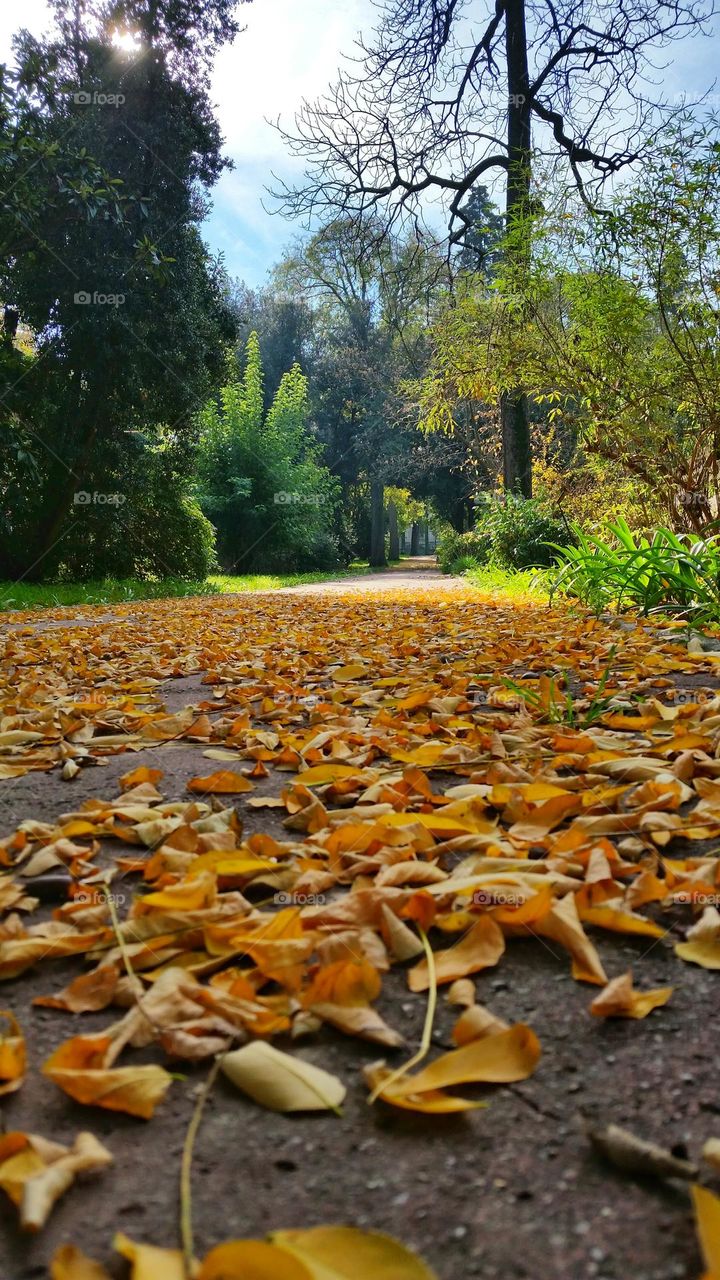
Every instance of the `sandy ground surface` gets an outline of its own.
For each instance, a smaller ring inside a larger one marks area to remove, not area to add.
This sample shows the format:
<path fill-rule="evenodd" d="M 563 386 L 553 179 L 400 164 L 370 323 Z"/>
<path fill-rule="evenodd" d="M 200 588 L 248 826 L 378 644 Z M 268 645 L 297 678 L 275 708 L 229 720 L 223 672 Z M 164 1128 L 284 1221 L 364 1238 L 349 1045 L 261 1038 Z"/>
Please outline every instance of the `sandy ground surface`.
<path fill-rule="evenodd" d="M 685 1186 L 632 1179 L 605 1165 L 589 1148 L 577 1122 L 580 1113 L 602 1122 L 614 1121 L 668 1146 L 687 1144 L 695 1153 L 710 1134 L 720 1136 L 720 1094 L 717 1083 L 717 976 L 675 959 L 672 934 L 661 940 L 613 935 L 602 940 L 614 973 L 635 964 L 645 987 L 681 983 L 682 995 L 644 1024 L 592 1019 L 586 1011 L 593 990 L 572 980 L 566 955 L 538 940 L 515 941 L 498 971 L 490 970 L 476 977 L 478 999 L 508 1021 L 527 1020 L 539 1035 L 545 1054 L 536 1075 L 520 1085 L 486 1090 L 489 1108 L 459 1117 L 430 1119 L 366 1106 L 364 1091 L 350 1089 L 342 1120 L 332 1115 L 285 1117 L 262 1111 L 220 1079 L 208 1104 L 195 1152 L 194 1216 L 198 1254 L 223 1239 L 262 1235 L 275 1228 L 345 1223 L 391 1232 L 419 1251 L 442 1280 L 630 1280 L 697 1280 L 702 1271 Z M 190 1066 L 149 1123 L 76 1105 L 35 1072 L 20 1092 L 1 1101 L 4 1128 L 30 1129 L 64 1142 L 88 1127 L 115 1153 L 114 1167 L 63 1197 L 40 1237 L 22 1238 L 4 1200 L 0 1233 L 0 1276 L 12 1280 L 46 1277 L 48 1260 L 59 1243 L 72 1240 L 119 1277 L 127 1273 L 109 1249 L 115 1231 L 162 1246 L 177 1244 L 179 1160 L 185 1133 L 206 1068 Z M 27 816 L 51 820 L 91 796 L 113 797 L 127 768 L 145 762 L 164 769 L 163 794 L 180 797 L 189 778 L 207 768 L 199 745 L 167 745 L 140 756 L 110 758 L 104 768 L 84 771 L 69 785 L 56 771 L 0 782 L 0 835 Z M 79 969 L 75 961 L 62 961 L 4 984 L 1 1003 L 23 1016 L 33 1068 L 39 1066 L 61 1038 L 107 1025 L 107 1013 L 82 1017 L 29 1006 L 30 997 L 61 989 Z M 362 1065 L 379 1058 L 378 1047 L 325 1030 L 294 1052 L 350 1081 Z M 444 588 L 453 586 L 426 562 L 410 569 L 291 590 L 301 604 L 319 593 L 389 591 L 441 579 Z M 387 975 L 379 1011 L 413 1043 L 418 1040 L 425 1008 L 396 972 Z M 171 711 L 208 696 L 198 675 L 169 681 L 164 701 Z M 273 811 L 248 811 L 238 802 L 247 830 L 282 831 Z M 434 1043 L 447 1048 L 454 1015 L 440 999 Z M 258 793 L 277 794 L 288 774 L 272 775 L 258 786 Z"/>

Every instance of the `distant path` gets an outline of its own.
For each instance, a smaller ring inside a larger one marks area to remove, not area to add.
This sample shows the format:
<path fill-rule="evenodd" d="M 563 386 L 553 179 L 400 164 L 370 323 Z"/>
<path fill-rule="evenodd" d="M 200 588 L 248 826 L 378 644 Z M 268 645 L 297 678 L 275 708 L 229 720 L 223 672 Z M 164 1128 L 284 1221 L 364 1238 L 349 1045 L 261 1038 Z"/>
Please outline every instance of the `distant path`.
<path fill-rule="evenodd" d="M 463 578 L 444 575 L 438 567 L 435 556 L 419 556 L 405 559 L 385 569 L 363 574 L 345 576 L 317 583 L 294 586 L 280 589 L 281 593 L 322 595 L 361 592 L 394 591 L 417 588 L 436 584 L 444 589 L 467 589 L 468 584 Z"/>

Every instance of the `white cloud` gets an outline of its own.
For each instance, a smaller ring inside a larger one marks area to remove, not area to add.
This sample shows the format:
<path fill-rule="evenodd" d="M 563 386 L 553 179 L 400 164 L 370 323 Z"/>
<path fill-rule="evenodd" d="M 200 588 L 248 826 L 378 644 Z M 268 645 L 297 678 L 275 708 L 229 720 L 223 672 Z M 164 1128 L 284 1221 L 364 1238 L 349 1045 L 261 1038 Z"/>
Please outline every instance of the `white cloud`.
<path fill-rule="evenodd" d="M 267 121 L 280 117 L 285 127 L 292 127 L 293 117 L 303 97 L 316 97 L 335 78 L 341 54 L 352 53 L 356 33 L 369 30 L 377 11 L 370 0 L 256 0 L 238 7 L 239 22 L 245 27 L 231 47 L 223 49 L 218 56 L 212 82 L 212 94 L 226 141 L 226 153 L 235 161 L 235 171 L 223 175 L 213 194 L 214 210 L 204 227 L 210 246 L 225 253 L 228 270 L 254 284 L 260 283 L 296 229 L 277 216 L 270 216 L 263 207 L 266 186 L 272 185 L 272 171 L 285 178 L 298 171 L 278 132 Z M 657 80 L 671 100 L 684 91 L 691 97 L 711 88 L 717 52 L 717 34 L 715 40 L 686 40 L 670 45 L 656 61 L 670 64 L 657 72 Z M 20 13 L 7 3 L 0 10 L 0 58 L 8 54 L 13 31 L 21 24 L 38 34 L 50 24 L 47 0 L 23 0 Z"/>

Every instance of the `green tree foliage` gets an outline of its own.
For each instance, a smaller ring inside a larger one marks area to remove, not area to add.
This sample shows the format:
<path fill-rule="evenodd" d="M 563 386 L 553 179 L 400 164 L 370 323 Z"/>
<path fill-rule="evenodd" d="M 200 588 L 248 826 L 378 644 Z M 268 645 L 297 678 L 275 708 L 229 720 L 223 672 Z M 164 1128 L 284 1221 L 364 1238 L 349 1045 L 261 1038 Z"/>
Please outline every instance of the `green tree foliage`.
<path fill-rule="evenodd" d="M 387 483 L 407 488 L 417 436 L 401 386 L 404 380 L 424 368 L 427 348 L 425 329 L 448 275 L 444 260 L 415 236 L 376 238 L 377 229 L 370 220 L 361 230 L 338 218 L 286 256 L 276 274 L 276 286 L 288 296 L 304 298 L 313 309 L 315 354 L 311 364 L 313 410 L 321 437 L 327 445 L 327 463 L 342 482 L 345 495 L 344 510 L 353 513 L 355 550 L 380 565 L 384 560 L 384 508 L 382 490 Z M 359 497 L 367 497 L 370 513 L 363 512 Z M 347 499 L 350 488 L 355 490 L 352 500 Z"/>
<path fill-rule="evenodd" d="M 486 280 L 490 280 L 494 271 L 500 260 L 502 242 L 504 234 L 504 220 L 492 199 L 486 186 L 480 184 L 471 191 L 465 203 L 460 206 L 461 216 L 466 220 L 466 229 L 462 245 L 457 255 L 457 265 L 463 270 L 477 273 Z"/>
<path fill-rule="evenodd" d="M 470 291 L 448 310 L 433 330 L 433 364 L 420 389 L 421 415 L 427 428 L 451 428 L 458 402 L 487 400 L 521 379 L 523 389 L 555 433 L 578 439 L 585 454 L 612 468 L 619 488 L 630 477 L 639 495 L 635 523 L 641 522 L 643 510 L 659 505 L 676 529 L 701 529 L 718 514 L 720 435 L 720 317 L 717 304 L 717 285 L 720 269 L 720 145 L 714 132 L 688 128 L 667 135 L 663 146 L 635 179 L 618 190 L 611 210 L 601 215 L 562 203 L 534 221 L 532 261 L 520 276 L 505 268 L 489 297 Z M 526 319 L 521 327 L 513 321 L 518 307 Z"/>
<path fill-rule="evenodd" d="M 258 335 L 253 332 L 248 339 L 243 377 L 230 380 L 200 414 L 201 444 L 199 468 L 201 505 L 217 529 L 219 558 L 224 567 L 245 572 L 257 568 L 265 570 L 293 570 L 333 566 L 338 562 L 338 549 L 331 533 L 339 486 L 322 462 L 322 450 L 310 431 L 307 381 L 297 363 L 284 374 L 267 414 L 263 405 L 263 373 Z"/>
<path fill-rule="evenodd" d="M 222 170 L 221 140 L 208 95 L 209 63 L 216 48 L 236 32 L 231 0 L 121 0 L 109 7 L 97 0 L 55 1 L 59 33 L 43 42 L 23 34 L 16 46 L 23 92 L 4 104 L 3 138 L 23 129 L 53 154 L 70 154 L 72 173 L 85 155 L 90 176 L 73 178 L 82 215 L 64 217 L 69 200 L 37 230 L 41 211 L 29 205 L 26 216 L 10 210 L 23 232 L 0 271 L 0 297 L 17 312 L 21 326 L 32 335 L 30 352 L 7 343 L 0 374 L 0 451 L 7 466 L 3 497 L 6 519 L 0 538 L 0 575 L 48 578 L 65 572 L 74 557 L 74 539 L 94 547 L 98 540 L 86 537 L 73 496 L 79 491 L 123 492 L 127 499 L 117 517 L 127 523 L 134 502 L 137 529 L 152 527 L 153 485 L 135 486 L 134 472 L 152 474 L 154 450 L 170 437 L 180 442 L 223 371 L 225 345 L 235 332 L 223 274 L 209 256 L 199 234 L 209 189 Z M 136 50 L 118 49 L 111 36 L 117 26 L 137 33 Z M 187 475 L 179 472 L 173 501 L 187 513 Z M 35 480 L 28 492 L 28 450 L 18 456 L 17 439 L 30 441 Z M 140 569 L 128 536 L 126 574 Z M 99 173 L 111 175 L 105 190 L 87 193 Z M 138 442 L 146 442 L 147 457 L 138 456 Z"/>

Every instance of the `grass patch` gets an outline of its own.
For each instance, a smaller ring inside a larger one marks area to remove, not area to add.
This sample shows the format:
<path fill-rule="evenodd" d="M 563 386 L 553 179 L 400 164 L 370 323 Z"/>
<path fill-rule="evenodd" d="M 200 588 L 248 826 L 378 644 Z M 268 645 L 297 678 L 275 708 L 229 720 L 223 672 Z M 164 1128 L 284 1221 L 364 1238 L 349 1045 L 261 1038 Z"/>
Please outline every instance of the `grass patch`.
<path fill-rule="evenodd" d="M 487 565 L 467 570 L 463 575 L 474 587 L 486 593 L 499 594 L 517 598 L 530 598 L 537 601 L 548 601 L 552 576 L 548 571 L 542 569 L 510 570 L 496 566 Z"/>
<path fill-rule="evenodd" d="M 324 571 L 283 575 L 233 575 L 215 574 L 202 581 L 190 581 L 173 578 L 155 580 L 111 579 L 81 583 L 38 584 L 21 582 L 0 582 L 0 612 L 33 610 L 78 605 L 109 605 L 140 600 L 197 596 L 264 591 L 331 580 L 368 571 L 367 566 L 357 561 L 346 570 Z"/>

